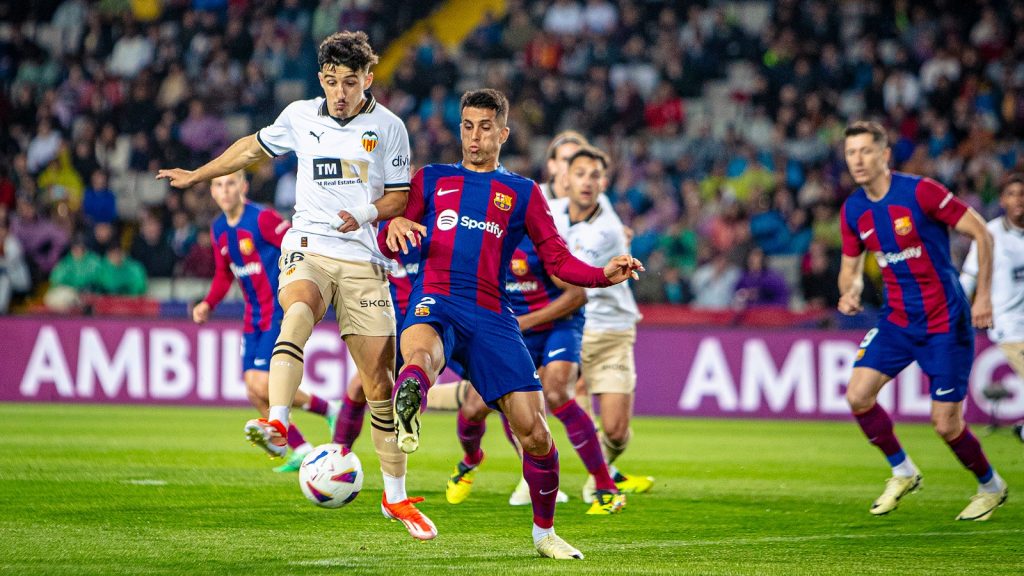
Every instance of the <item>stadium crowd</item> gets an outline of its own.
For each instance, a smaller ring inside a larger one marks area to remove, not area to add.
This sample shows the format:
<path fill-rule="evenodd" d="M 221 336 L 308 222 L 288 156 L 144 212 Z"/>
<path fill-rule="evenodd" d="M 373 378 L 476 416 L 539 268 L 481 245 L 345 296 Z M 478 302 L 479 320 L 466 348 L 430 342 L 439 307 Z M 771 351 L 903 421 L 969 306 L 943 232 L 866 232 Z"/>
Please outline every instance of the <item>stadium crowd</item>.
<path fill-rule="evenodd" d="M 848 119 L 877 118 L 889 128 L 895 167 L 934 177 L 989 218 L 997 214 L 998 183 L 1023 162 L 1019 140 L 1024 133 L 1024 2 L 991 2 L 850 0 L 836 6 L 822 0 L 711 2 L 508 0 L 506 16 L 487 18 L 453 51 L 428 32 L 405 54 L 389 82 L 378 78 L 373 94 L 406 121 L 416 164 L 458 160 L 459 96 L 464 89 L 489 85 L 510 95 L 512 135 L 502 154 L 506 167 L 544 181 L 547 141 L 561 129 L 578 129 L 614 158 L 608 195 L 634 234 L 632 249 L 650 271 L 633 285 L 640 302 L 688 304 L 704 308 L 835 306 L 839 243 L 838 207 L 853 188 L 841 154 L 842 131 Z M 47 286 L 114 294 L 145 294 L 147 278 L 212 277 L 214 267 L 207 228 L 217 211 L 204 184 L 181 194 L 153 178 L 159 167 L 197 167 L 239 137 L 270 123 L 288 101 L 319 95 L 315 51 L 318 41 L 337 29 L 365 29 L 380 54 L 412 23 L 427 14 L 436 2 L 259 0 L 57 0 L 0 6 L 0 310 L 10 297 L 40 296 Z M 251 176 L 250 198 L 288 212 L 294 198 L 294 156 L 263 162 Z M 879 300 L 878 270 L 869 268 L 869 276 Z M 962 257 L 968 245 L 957 238 L 954 251 Z"/>

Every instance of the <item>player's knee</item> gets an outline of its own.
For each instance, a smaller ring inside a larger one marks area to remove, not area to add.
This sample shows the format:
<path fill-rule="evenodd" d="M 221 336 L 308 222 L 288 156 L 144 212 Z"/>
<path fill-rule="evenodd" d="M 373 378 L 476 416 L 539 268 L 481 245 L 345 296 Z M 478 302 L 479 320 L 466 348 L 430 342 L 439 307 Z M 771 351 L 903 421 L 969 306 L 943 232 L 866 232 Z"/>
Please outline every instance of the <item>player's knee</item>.
<path fill-rule="evenodd" d="M 609 426 L 603 422 L 602 424 L 606 438 L 612 443 L 618 445 L 624 445 L 630 439 L 630 428 L 628 422 L 616 422 Z"/>
<path fill-rule="evenodd" d="M 297 347 L 300 351 L 305 345 L 311 334 L 316 322 L 314 313 L 310 306 L 304 302 L 299 301 L 291 304 L 285 312 L 281 322 L 281 328 L 278 343 L 287 342 Z"/>
<path fill-rule="evenodd" d="M 529 430 L 517 436 L 524 451 L 533 455 L 543 455 L 548 453 L 551 445 L 551 436 L 549 431 L 541 419 Z"/>
<path fill-rule="evenodd" d="M 964 424 L 962 420 L 958 418 L 953 418 L 942 416 L 932 415 L 932 425 L 937 435 L 947 442 L 954 440 L 962 434 L 964 428 Z"/>
<path fill-rule="evenodd" d="M 549 411 L 556 409 L 566 404 L 570 398 L 565 386 L 552 386 L 544 388 L 543 394 Z"/>
<path fill-rule="evenodd" d="M 269 388 L 268 382 L 264 379 L 246 379 L 246 385 L 247 395 L 251 403 L 252 402 L 259 401 L 266 402 L 268 398 Z"/>
<path fill-rule="evenodd" d="M 874 395 L 855 387 L 851 386 L 846 390 L 846 399 L 853 413 L 858 414 L 870 409 L 874 405 L 876 400 Z"/>
<path fill-rule="evenodd" d="M 477 394 L 469 394 L 459 410 L 463 418 L 471 422 L 477 423 L 485 420 L 490 411 L 481 397 Z"/>

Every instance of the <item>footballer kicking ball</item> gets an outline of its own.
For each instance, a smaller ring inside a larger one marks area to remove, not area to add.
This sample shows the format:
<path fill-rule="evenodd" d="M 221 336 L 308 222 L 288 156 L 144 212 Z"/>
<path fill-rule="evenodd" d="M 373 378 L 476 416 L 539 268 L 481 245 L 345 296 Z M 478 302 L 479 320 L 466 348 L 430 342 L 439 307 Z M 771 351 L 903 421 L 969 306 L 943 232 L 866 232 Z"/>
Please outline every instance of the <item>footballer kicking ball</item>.
<path fill-rule="evenodd" d="M 363 482 L 363 471 L 357 455 L 341 445 L 332 443 L 318 446 L 305 456 L 299 471 L 299 484 L 304 495 L 316 505 L 327 508 L 339 508 L 353 501 L 361 489 Z"/>

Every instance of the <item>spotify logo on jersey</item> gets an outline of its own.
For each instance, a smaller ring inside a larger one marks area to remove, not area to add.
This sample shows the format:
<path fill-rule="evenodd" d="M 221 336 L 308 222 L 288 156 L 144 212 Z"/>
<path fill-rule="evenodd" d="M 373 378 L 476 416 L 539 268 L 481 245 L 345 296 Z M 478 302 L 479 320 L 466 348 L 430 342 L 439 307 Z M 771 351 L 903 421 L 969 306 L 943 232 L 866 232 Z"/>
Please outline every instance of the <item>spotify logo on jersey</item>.
<path fill-rule="evenodd" d="M 437 228 L 442 231 L 447 231 L 452 229 L 458 224 L 458 213 L 452 209 L 445 209 L 437 216 Z"/>

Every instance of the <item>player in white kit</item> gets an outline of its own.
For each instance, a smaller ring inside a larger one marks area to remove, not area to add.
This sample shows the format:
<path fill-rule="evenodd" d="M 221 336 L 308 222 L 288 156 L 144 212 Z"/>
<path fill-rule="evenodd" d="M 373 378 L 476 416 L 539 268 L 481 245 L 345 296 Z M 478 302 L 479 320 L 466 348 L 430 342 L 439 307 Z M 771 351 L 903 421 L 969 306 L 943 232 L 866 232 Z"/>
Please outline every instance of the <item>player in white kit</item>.
<path fill-rule="evenodd" d="M 378 251 L 375 223 L 403 214 L 407 203 L 410 178 L 409 136 L 401 120 L 375 100 L 369 91 L 374 78 L 370 68 L 379 61 L 364 32 L 339 32 L 321 42 L 318 52 L 319 80 L 325 96 L 289 104 L 273 124 L 238 140 L 217 158 L 193 171 L 178 169 L 161 170 L 156 177 L 169 179 L 172 186 L 182 188 L 242 169 L 267 158 L 294 152 L 298 160 L 295 213 L 282 245 L 278 298 L 284 311 L 280 334 L 270 362 L 270 417 L 246 423 L 246 434 L 250 441 L 267 448 L 284 444 L 292 400 L 303 375 L 303 350 L 315 325 L 325 314 L 329 303 L 334 305 L 339 331 L 359 371 L 371 416 L 371 436 L 381 464 L 385 487 L 381 508 L 386 517 L 402 521 L 414 538 L 431 540 L 438 533 L 432 522 L 413 505 L 422 499 L 410 498 L 405 494 L 406 455 L 396 447 L 391 395 L 394 384 L 395 342 L 395 318 L 386 275 L 393 264 Z"/>
<path fill-rule="evenodd" d="M 630 427 L 637 379 L 633 349 L 636 337 L 636 324 L 641 318 L 634 298 L 626 283 L 604 289 L 588 289 L 581 362 L 582 373 L 589 393 L 598 397 L 601 430 L 600 437 L 602 448 L 619 490 L 624 493 L 643 493 L 653 488 L 653 478 L 623 474 L 611 465 L 625 451 L 632 434 Z M 623 224 L 603 195 L 607 181 L 608 159 L 602 151 L 584 145 L 569 159 L 566 177 L 568 197 L 550 200 L 550 208 L 558 229 L 574 256 L 588 263 L 606 261 L 608 254 L 629 253 Z M 592 476 L 583 488 L 583 500 L 593 502 L 594 484 Z"/>
<path fill-rule="evenodd" d="M 999 201 L 1005 213 L 1000 217 L 992 220 L 986 225 L 994 240 L 993 273 L 991 294 L 993 309 L 993 328 L 988 331 L 989 338 L 1000 347 L 1017 376 L 1024 380 L 1024 174 L 1014 174 L 1006 178 L 1002 186 Z M 960 281 L 968 295 L 973 295 L 978 268 L 976 247 L 973 243 L 963 266 Z M 1021 423 L 1014 427 L 1018 439 L 1024 441 Z"/>

